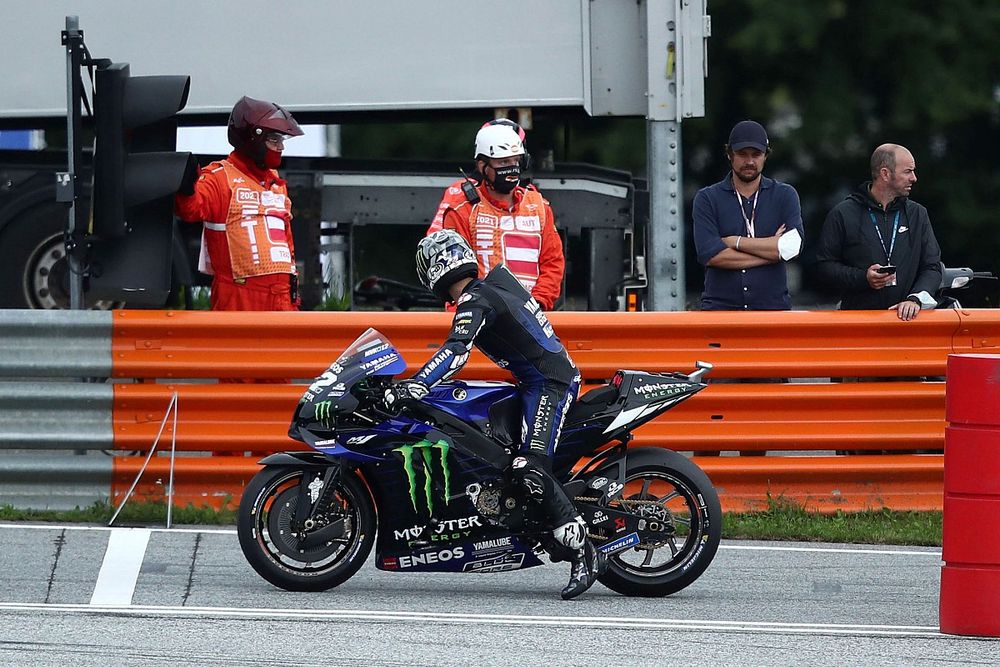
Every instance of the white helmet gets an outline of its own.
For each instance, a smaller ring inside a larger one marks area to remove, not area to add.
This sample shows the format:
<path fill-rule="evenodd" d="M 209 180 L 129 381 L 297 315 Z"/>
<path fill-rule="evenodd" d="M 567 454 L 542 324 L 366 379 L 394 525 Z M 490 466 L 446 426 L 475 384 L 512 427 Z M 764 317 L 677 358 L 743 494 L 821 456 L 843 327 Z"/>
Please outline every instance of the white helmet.
<path fill-rule="evenodd" d="M 504 158 L 512 156 L 521 156 L 525 154 L 524 146 L 518 134 L 512 127 L 502 124 L 495 124 L 484 127 L 476 134 L 474 159 L 487 158 Z"/>

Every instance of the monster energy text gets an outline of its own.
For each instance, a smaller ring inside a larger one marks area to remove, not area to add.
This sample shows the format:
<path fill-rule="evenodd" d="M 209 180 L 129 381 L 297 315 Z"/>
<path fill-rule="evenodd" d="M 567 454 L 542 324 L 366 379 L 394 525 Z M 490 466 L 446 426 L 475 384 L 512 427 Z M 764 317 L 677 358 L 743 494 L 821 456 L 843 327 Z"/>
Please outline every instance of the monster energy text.
<path fill-rule="evenodd" d="M 443 475 L 443 490 L 444 502 L 447 506 L 450 495 L 450 472 L 448 460 L 449 444 L 443 440 L 434 443 L 424 440 L 412 445 L 403 445 L 392 450 L 401 453 L 403 460 L 403 467 L 407 477 L 411 502 L 415 513 L 419 511 L 417 504 L 417 475 L 415 463 L 418 459 L 417 452 L 422 461 L 424 473 L 424 492 L 428 513 L 433 515 L 434 511 L 433 500 L 433 485 L 432 474 L 435 449 L 437 451 Z"/>

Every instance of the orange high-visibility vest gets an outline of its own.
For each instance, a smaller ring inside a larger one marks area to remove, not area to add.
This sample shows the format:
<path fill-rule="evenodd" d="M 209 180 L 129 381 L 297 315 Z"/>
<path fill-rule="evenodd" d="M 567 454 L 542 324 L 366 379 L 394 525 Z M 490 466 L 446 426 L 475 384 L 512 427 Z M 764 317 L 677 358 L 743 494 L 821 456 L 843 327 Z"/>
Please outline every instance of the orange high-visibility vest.
<path fill-rule="evenodd" d="M 530 293 L 540 274 L 539 265 L 544 227 L 547 219 L 544 199 L 538 191 L 529 188 L 524 194 L 513 211 L 497 208 L 485 196 L 472 207 L 469 218 L 470 242 L 482 268 L 481 275 L 485 275 L 498 264 L 504 263 Z"/>
<path fill-rule="evenodd" d="M 237 279 L 277 273 L 296 273 L 290 244 L 291 230 L 291 204 L 285 184 L 274 183 L 268 188 L 250 178 L 225 159 L 222 163 L 232 193 L 225 223 L 205 222 L 205 240 L 209 241 L 210 235 L 225 234 L 229 251 L 233 277 Z"/>

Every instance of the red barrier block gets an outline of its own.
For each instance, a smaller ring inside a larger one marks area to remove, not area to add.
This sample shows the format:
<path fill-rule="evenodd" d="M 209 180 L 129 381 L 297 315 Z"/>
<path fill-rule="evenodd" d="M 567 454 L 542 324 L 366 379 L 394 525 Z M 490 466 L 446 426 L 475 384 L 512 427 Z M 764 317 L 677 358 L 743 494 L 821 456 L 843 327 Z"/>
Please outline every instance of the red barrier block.
<path fill-rule="evenodd" d="M 946 492 L 943 509 L 946 520 L 943 529 L 943 541 L 942 560 L 948 564 L 976 565 L 1000 567 L 1000 495 L 991 496 L 959 496 Z M 996 599 L 996 604 L 1000 609 L 1000 599 Z"/>
<path fill-rule="evenodd" d="M 944 471 L 944 487 L 946 491 L 955 494 L 982 494 L 1000 496 L 1000 475 L 983 474 L 987 471 L 1000 471 L 1000 427 L 992 428 L 977 426 L 962 426 L 948 425 L 945 430 L 948 463 Z"/>
<path fill-rule="evenodd" d="M 940 628 L 942 632 L 959 635 L 978 636 L 998 636 L 1000 625 L 1000 568 L 959 566 L 949 564 L 942 568 L 941 579 L 940 610 Z"/>
<path fill-rule="evenodd" d="M 955 634 L 981 636 L 1000 636 L 1000 481 L 1000 355 L 969 355 L 949 355 L 947 364 L 946 417 L 949 424 L 945 432 L 943 542 L 939 621 L 941 632 Z"/>
<path fill-rule="evenodd" d="M 947 365 L 946 404 L 946 420 L 952 424 L 974 424 L 995 427 L 1000 426 L 1000 354 L 962 354 L 960 355 L 949 355 Z"/>

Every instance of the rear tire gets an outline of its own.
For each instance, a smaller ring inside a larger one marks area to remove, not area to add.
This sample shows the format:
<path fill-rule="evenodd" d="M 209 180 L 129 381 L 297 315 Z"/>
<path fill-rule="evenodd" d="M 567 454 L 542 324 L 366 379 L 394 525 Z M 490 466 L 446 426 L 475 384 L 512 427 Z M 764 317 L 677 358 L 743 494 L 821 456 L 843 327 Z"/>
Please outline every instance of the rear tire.
<path fill-rule="evenodd" d="M 244 492 L 239 509 L 237 527 L 240 546 L 248 562 L 258 574 L 277 587 L 292 591 L 322 591 L 338 586 L 355 574 L 368 558 L 374 543 L 377 523 L 375 507 L 365 484 L 351 471 L 343 470 L 336 487 L 326 490 L 328 500 L 325 520 L 320 520 L 314 530 L 319 530 L 333 521 L 343 521 L 344 531 L 342 536 L 314 546 L 302 548 L 298 539 L 309 531 L 296 531 L 293 523 L 302 475 L 315 471 L 282 466 L 267 466 L 253 477 Z"/>
<path fill-rule="evenodd" d="M 37 205 L 20 214 L 9 222 L 0 233 L 0 285 L 5 286 L 0 292 L 0 308 L 52 309 L 68 309 L 70 305 L 69 264 L 65 251 L 64 232 L 67 224 L 68 210 L 64 205 L 52 202 Z M 85 308 L 110 309 L 120 305 L 115 302 L 90 299 L 85 296 Z"/>
<path fill-rule="evenodd" d="M 625 474 L 625 487 L 619 498 L 627 502 L 629 510 L 674 525 L 674 536 L 657 541 L 651 541 L 611 554 L 608 558 L 608 571 L 598 580 L 610 589 L 628 596 L 657 597 L 670 595 L 690 585 L 704 572 L 713 560 L 721 541 L 722 515 L 718 495 L 705 473 L 684 456 L 669 450 L 640 449 L 629 451 Z"/>

